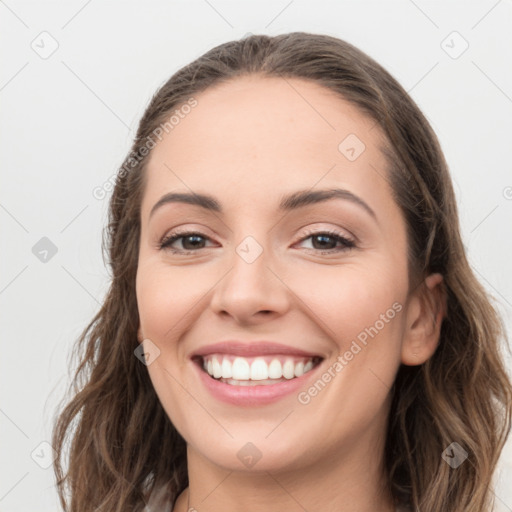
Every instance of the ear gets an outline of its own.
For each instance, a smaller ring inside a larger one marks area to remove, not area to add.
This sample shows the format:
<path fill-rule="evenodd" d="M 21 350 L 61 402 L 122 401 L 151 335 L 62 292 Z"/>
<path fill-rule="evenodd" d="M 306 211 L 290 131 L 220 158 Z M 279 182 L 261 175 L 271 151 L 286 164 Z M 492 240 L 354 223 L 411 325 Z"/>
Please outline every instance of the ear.
<path fill-rule="evenodd" d="M 413 366 L 422 364 L 432 356 L 437 348 L 439 341 L 442 321 L 446 314 L 446 292 L 443 281 L 443 276 L 437 272 L 428 276 L 420 286 L 415 290 L 410 298 L 406 316 L 406 322 L 402 345 L 401 359 L 403 364 Z"/>
<path fill-rule="evenodd" d="M 143 337 L 141 328 L 140 325 L 137 331 L 137 339 L 139 343 L 142 343 L 144 339 L 144 337 Z"/>

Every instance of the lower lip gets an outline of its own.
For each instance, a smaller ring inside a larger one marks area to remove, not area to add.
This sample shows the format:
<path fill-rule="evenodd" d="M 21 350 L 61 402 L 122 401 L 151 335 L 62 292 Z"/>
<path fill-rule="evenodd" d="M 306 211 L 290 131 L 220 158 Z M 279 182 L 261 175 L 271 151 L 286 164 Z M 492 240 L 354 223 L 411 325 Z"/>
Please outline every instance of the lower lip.
<path fill-rule="evenodd" d="M 269 385 L 240 386 L 227 384 L 210 377 L 198 364 L 193 362 L 193 364 L 196 368 L 202 381 L 211 394 L 217 399 L 230 404 L 240 406 L 252 406 L 263 405 L 275 402 L 284 397 L 298 392 L 318 369 L 322 362 L 302 376 L 278 383 Z"/>

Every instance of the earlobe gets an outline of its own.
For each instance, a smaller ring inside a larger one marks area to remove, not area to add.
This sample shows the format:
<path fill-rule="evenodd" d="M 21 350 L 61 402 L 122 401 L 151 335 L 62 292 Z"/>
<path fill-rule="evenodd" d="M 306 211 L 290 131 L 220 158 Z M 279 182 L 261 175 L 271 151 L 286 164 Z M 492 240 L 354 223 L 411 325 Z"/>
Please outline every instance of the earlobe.
<path fill-rule="evenodd" d="M 433 355 L 439 343 L 441 327 L 443 319 L 446 315 L 446 293 L 442 275 L 437 272 L 428 276 L 410 299 L 407 311 L 406 325 L 402 345 L 402 363 L 409 366 L 421 365 Z"/>
<path fill-rule="evenodd" d="M 137 339 L 139 343 L 142 343 L 144 338 L 143 339 L 142 333 L 140 325 L 137 331 Z"/>

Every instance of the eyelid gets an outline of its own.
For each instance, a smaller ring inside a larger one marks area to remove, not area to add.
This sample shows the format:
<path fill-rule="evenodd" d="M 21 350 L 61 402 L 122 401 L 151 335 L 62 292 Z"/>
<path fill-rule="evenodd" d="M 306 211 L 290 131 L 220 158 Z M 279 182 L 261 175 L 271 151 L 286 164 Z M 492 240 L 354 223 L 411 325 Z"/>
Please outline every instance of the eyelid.
<path fill-rule="evenodd" d="M 337 226 L 335 227 L 330 226 L 328 227 L 320 227 L 317 226 L 305 228 L 305 232 L 300 236 L 299 241 L 305 237 L 310 236 L 315 234 L 326 233 L 342 237 L 355 243 L 359 242 L 357 237 L 352 234 L 351 232 L 346 229 L 341 228 Z"/>
<path fill-rule="evenodd" d="M 164 240 L 171 237 L 171 236 L 180 235 L 184 236 L 188 234 L 198 234 L 205 237 L 209 239 L 213 239 L 211 235 L 206 233 L 213 233 L 211 229 L 201 225 L 191 225 L 187 224 L 186 226 L 180 226 L 172 228 L 167 230 L 164 235 L 160 237 L 157 241 L 157 244 Z"/>
<path fill-rule="evenodd" d="M 307 224 L 308 227 L 301 226 L 298 230 L 305 230 L 297 240 L 300 241 L 305 236 L 315 234 L 322 232 L 330 233 L 342 236 L 355 242 L 359 242 L 358 238 L 349 231 L 338 226 L 332 227 L 332 225 L 327 227 L 319 226 L 311 227 L 311 224 Z M 160 238 L 160 242 L 171 235 L 175 235 L 179 234 L 183 235 L 190 234 L 199 234 L 212 240 L 212 236 L 206 234 L 204 231 L 210 231 L 208 228 L 201 226 L 197 228 L 193 227 L 180 227 L 182 226 L 168 230 L 165 235 Z"/>

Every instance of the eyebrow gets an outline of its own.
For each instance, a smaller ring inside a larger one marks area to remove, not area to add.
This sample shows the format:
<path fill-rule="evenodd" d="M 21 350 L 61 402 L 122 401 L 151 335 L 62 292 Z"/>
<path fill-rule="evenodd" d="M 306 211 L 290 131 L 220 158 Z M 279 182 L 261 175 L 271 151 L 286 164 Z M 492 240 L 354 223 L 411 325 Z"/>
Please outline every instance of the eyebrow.
<path fill-rule="evenodd" d="M 349 201 L 361 207 L 372 217 L 377 221 L 377 217 L 373 209 L 362 199 L 348 190 L 336 188 L 335 189 L 317 190 L 301 190 L 282 197 L 279 206 L 279 211 L 288 211 L 295 210 L 310 205 L 324 202 L 335 198 Z M 152 208 L 149 218 L 155 213 L 155 211 L 166 204 L 173 203 L 183 203 L 198 206 L 204 209 L 222 214 L 223 210 L 219 202 L 213 197 L 209 195 L 196 193 L 167 193 L 158 200 Z"/>

